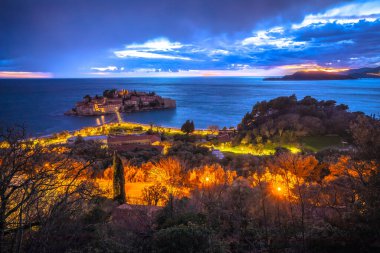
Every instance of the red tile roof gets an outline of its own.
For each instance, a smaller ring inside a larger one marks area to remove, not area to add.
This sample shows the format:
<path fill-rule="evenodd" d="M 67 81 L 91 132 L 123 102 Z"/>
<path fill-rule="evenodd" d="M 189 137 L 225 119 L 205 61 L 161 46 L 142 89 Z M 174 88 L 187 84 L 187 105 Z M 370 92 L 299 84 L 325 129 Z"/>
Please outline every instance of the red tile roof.
<path fill-rule="evenodd" d="M 107 137 L 108 144 L 116 144 L 124 142 L 129 142 L 129 143 L 134 141 L 138 142 L 139 141 L 143 141 L 147 140 L 151 143 L 153 143 L 157 141 L 161 141 L 161 139 L 159 136 L 155 135 L 111 135 Z"/>
<path fill-rule="evenodd" d="M 152 145 L 134 144 L 125 144 L 123 145 L 113 145 L 110 147 L 111 149 L 123 152 L 133 151 L 140 150 L 150 150 L 154 149 L 161 154 L 164 148 L 163 146 L 156 145 Z"/>

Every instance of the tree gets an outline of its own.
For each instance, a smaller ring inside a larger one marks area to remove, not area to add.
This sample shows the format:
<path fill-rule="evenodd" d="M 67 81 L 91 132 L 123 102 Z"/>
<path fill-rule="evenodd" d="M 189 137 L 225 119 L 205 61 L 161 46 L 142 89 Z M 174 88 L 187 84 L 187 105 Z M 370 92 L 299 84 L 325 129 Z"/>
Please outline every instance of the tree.
<path fill-rule="evenodd" d="M 153 181 L 162 185 L 166 188 L 169 195 L 177 195 L 178 191 L 183 184 L 183 172 L 184 170 L 179 160 L 170 157 L 166 159 L 161 159 L 161 160 L 153 164 L 149 172 L 149 176 Z"/>
<path fill-rule="evenodd" d="M 91 102 L 91 98 L 92 99 L 90 95 L 86 94 L 88 95 L 86 95 L 82 98 L 87 102 Z"/>
<path fill-rule="evenodd" d="M 79 204 L 96 193 L 91 181 L 85 179 L 89 169 L 95 161 L 86 160 L 79 158 L 76 150 L 62 147 L 46 147 L 27 139 L 24 128 L 11 128 L 5 130 L 1 129 L 0 136 L 0 252 L 21 251 L 24 233 L 45 228 L 48 235 L 49 229 L 46 225 L 64 212 L 67 214 L 79 209 Z M 11 241 L 13 245 L 9 246 Z"/>
<path fill-rule="evenodd" d="M 166 187 L 163 186 L 159 183 L 146 187 L 145 187 L 142 192 L 143 198 L 147 205 L 153 205 L 157 206 L 160 201 L 162 201 L 166 200 Z"/>
<path fill-rule="evenodd" d="M 111 98 L 115 97 L 115 95 L 117 91 L 116 89 L 112 89 L 110 90 L 106 90 L 103 92 L 103 96 L 107 98 Z"/>
<path fill-rule="evenodd" d="M 233 181 L 237 176 L 236 171 L 229 170 L 225 170 L 218 164 L 214 164 L 210 165 L 206 165 L 199 168 L 196 168 L 189 172 L 189 181 L 196 186 L 203 188 L 206 187 L 212 187 L 216 185 L 231 185 Z"/>
<path fill-rule="evenodd" d="M 125 182 L 124 174 L 124 170 L 121 159 L 120 159 L 115 150 L 113 160 L 113 169 L 114 173 L 113 180 L 113 199 L 117 201 L 120 204 L 126 203 Z"/>
<path fill-rule="evenodd" d="M 155 247 L 158 252 L 182 252 L 186 253 L 199 252 L 223 252 L 217 242 L 213 237 L 212 231 L 204 226 L 193 224 L 190 221 L 188 225 L 183 225 L 173 226 L 168 228 L 162 229 L 157 232 L 154 237 L 155 243 Z"/>
<path fill-rule="evenodd" d="M 376 120 L 364 115 L 359 115 L 350 125 L 350 129 L 354 142 L 359 149 L 361 155 L 365 158 L 376 159 L 380 159 L 380 121 Z"/>
<path fill-rule="evenodd" d="M 208 126 L 208 128 L 211 132 L 213 134 L 219 130 L 219 127 L 216 125 L 212 125 Z"/>
<path fill-rule="evenodd" d="M 188 120 L 182 125 L 181 130 L 182 132 L 186 133 L 186 135 L 190 134 L 190 133 L 194 132 L 195 129 L 193 121 Z"/>
<path fill-rule="evenodd" d="M 294 184 L 295 195 L 297 196 L 301 211 L 301 223 L 303 248 L 305 249 L 305 233 L 306 203 L 306 181 L 309 180 L 312 173 L 316 168 L 318 166 L 318 162 L 314 156 L 305 156 L 289 153 L 282 153 L 274 158 L 274 164 L 272 164 L 272 167 L 277 167 L 285 179 L 288 190 L 290 184 Z M 294 180 L 290 180 L 289 176 L 294 176 Z"/>
<path fill-rule="evenodd" d="M 85 142 L 84 138 L 80 135 L 78 135 L 75 139 L 74 144 L 79 144 Z"/>

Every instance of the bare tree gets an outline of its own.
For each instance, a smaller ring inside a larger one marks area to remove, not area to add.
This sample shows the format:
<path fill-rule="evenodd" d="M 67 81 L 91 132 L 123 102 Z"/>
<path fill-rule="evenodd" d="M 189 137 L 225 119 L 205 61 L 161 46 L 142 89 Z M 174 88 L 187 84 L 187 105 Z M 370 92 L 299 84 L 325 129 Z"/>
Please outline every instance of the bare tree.
<path fill-rule="evenodd" d="M 210 125 L 209 127 L 208 125 L 208 130 L 210 130 L 212 134 L 213 134 L 219 130 L 219 127 L 216 125 Z"/>
<path fill-rule="evenodd" d="M 166 188 L 160 184 L 158 183 L 144 188 L 142 192 L 143 198 L 143 199 L 147 205 L 153 205 L 157 206 L 160 201 L 162 201 L 166 200 Z"/>
<path fill-rule="evenodd" d="M 20 252 L 22 245 L 23 234 L 25 230 L 28 230 L 34 227 L 39 227 L 46 221 L 58 213 L 56 211 L 64 206 L 70 205 L 95 193 L 93 186 L 89 181 L 85 180 L 88 175 L 88 170 L 94 161 L 84 161 L 77 156 L 77 150 L 63 147 L 48 147 L 40 145 L 35 141 L 26 139 L 25 129 L 17 127 L 15 128 L 0 130 L 0 137 L 1 144 L 0 153 L 0 252 Z"/>
<path fill-rule="evenodd" d="M 317 168 L 318 162 L 313 156 L 305 156 L 288 153 L 283 153 L 275 158 L 275 162 L 282 172 L 287 183 L 287 187 L 289 190 L 289 182 L 288 173 L 289 171 L 294 177 L 295 195 L 297 196 L 301 211 L 301 222 L 303 250 L 305 250 L 306 245 L 305 244 L 305 221 L 306 215 L 305 211 L 306 203 L 306 186 L 305 182 L 310 176 L 312 172 Z"/>

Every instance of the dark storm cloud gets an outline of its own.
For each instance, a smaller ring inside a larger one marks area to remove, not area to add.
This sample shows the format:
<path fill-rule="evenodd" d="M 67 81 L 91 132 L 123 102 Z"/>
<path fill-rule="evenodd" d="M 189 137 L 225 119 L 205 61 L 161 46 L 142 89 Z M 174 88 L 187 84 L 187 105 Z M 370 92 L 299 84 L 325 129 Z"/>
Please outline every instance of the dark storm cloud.
<path fill-rule="evenodd" d="M 371 36 L 377 36 L 376 29 L 379 24 L 373 24 L 371 29 L 368 24 L 359 24 L 352 29 L 335 24 L 330 24 L 317 28 L 307 26 L 294 31 L 290 29 L 291 24 L 303 22 L 305 16 L 311 13 L 320 13 L 342 2 L 334 0 L 207 0 L 108 0 L 2 0 L 0 4 L 0 70 L 31 71 L 44 71 L 58 73 L 62 75 L 76 75 L 83 72 L 88 72 L 91 67 L 117 65 L 118 69 L 152 68 L 165 70 L 202 68 L 207 69 L 227 69 L 236 64 L 257 64 L 265 66 L 274 64 L 274 60 L 281 59 L 288 64 L 296 54 L 312 59 L 317 56 L 307 48 L 352 39 L 356 45 L 375 45 L 374 40 L 364 38 L 368 32 Z M 252 36 L 252 31 L 269 29 L 275 26 L 284 26 L 286 34 L 268 34 L 273 40 L 253 39 L 263 45 L 243 45 L 238 43 Z M 163 37 L 167 38 L 168 43 L 177 42 L 181 44 L 181 48 L 153 49 L 125 48 L 125 45 L 137 45 Z M 114 51 L 124 51 L 124 57 L 118 57 Z M 354 1 L 342 1 L 346 4 Z M 297 44 L 297 40 L 306 44 Z M 276 64 L 283 63 L 277 60 Z"/>
<path fill-rule="evenodd" d="M 311 25 L 298 29 L 293 29 L 289 28 L 280 33 L 270 33 L 274 41 L 278 41 L 285 38 L 292 38 L 289 43 L 295 42 L 306 43 L 298 49 L 286 47 L 279 47 L 268 45 L 264 45 L 265 49 L 258 52 L 251 52 L 257 59 L 256 64 L 261 65 L 274 65 L 295 64 L 304 61 L 313 61 L 322 65 L 327 63 L 334 62 L 338 65 L 344 65 L 345 61 L 350 66 L 354 67 L 359 64 L 363 66 L 379 62 L 380 50 L 380 45 L 379 41 L 380 35 L 380 20 L 373 22 L 361 21 L 357 23 L 343 24 L 334 23 L 328 24 Z M 361 60 L 357 62 L 347 61 L 351 58 L 357 57 Z M 378 59 L 373 62 L 371 58 Z M 367 62 L 364 58 L 368 58 Z"/>
<path fill-rule="evenodd" d="M 298 29 L 279 27 L 255 32 L 248 37 L 244 37 L 240 40 L 219 44 L 219 38 L 207 41 L 208 47 L 201 43 L 186 45 L 164 39 L 149 41 L 140 45 L 127 46 L 125 50 L 115 51 L 124 53 L 119 62 L 130 68 L 132 62 L 136 68 L 148 65 L 151 67 L 164 65 L 175 66 L 184 70 L 197 68 L 212 69 L 229 69 L 233 65 L 246 65 L 262 67 L 269 66 L 278 66 L 290 64 L 299 64 L 305 62 L 314 62 L 322 65 L 347 66 L 363 66 L 376 63 L 380 54 L 380 20 L 372 22 L 364 21 L 347 24 L 319 24 L 306 26 Z M 360 58 L 360 62 L 355 62 L 350 58 Z M 181 57 L 192 58 L 189 60 L 181 60 Z M 148 52 L 155 55 L 144 55 Z"/>

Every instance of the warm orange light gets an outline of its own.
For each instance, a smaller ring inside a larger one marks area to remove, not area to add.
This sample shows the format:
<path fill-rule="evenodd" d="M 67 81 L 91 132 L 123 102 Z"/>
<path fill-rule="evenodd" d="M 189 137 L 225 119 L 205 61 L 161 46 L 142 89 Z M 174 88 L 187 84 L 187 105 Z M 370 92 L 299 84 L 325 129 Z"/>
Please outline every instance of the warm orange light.
<path fill-rule="evenodd" d="M 52 74 L 51 73 L 37 72 L 26 72 L 8 71 L 0 71 L 0 78 L 51 78 L 52 76 Z"/>
<path fill-rule="evenodd" d="M 321 67 L 321 68 L 310 69 L 302 70 L 306 72 L 318 71 L 329 72 L 329 73 L 336 72 L 341 72 L 349 70 L 349 68 L 325 68 Z"/>
<path fill-rule="evenodd" d="M 204 179 L 208 182 L 210 180 L 209 177 L 207 177 Z"/>
<path fill-rule="evenodd" d="M 205 72 L 201 74 L 201 75 L 205 77 L 212 76 L 220 76 L 221 74 L 216 71 L 215 72 L 207 71 L 209 72 Z"/>
<path fill-rule="evenodd" d="M 349 68 L 345 68 L 327 67 L 321 66 L 317 64 L 296 64 L 292 65 L 284 65 L 280 67 L 280 68 L 288 70 L 302 71 L 307 72 L 317 71 L 332 72 L 341 72 L 349 70 Z"/>
<path fill-rule="evenodd" d="M 282 184 L 277 183 L 277 184 L 272 185 L 272 192 L 273 194 L 278 196 L 282 196 L 286 194 L 283 190 L 285 189 Z"/>

